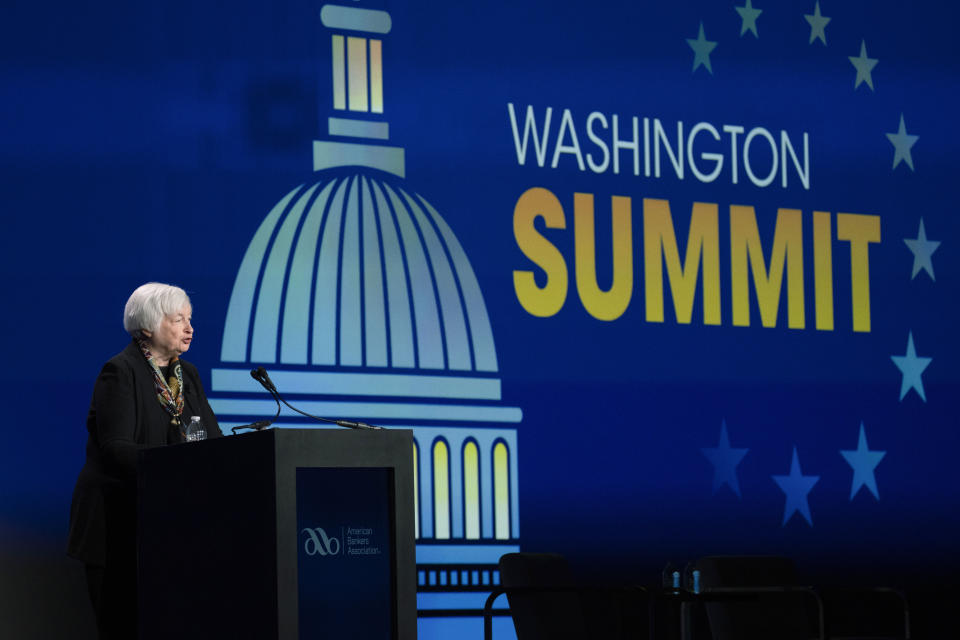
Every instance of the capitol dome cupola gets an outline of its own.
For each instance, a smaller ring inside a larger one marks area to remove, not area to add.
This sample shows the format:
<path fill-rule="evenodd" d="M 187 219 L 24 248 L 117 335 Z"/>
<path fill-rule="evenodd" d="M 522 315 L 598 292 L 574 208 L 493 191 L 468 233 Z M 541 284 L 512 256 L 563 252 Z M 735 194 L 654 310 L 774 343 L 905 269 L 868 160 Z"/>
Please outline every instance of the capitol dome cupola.
<path fill-rule="evenodd" d="M 224 363 L 243 363 L 435 370 L 488 373 L 498 371 L 491 327 L 478 283 L 464 250 L 446 222 L 425 199 L 406 190 L 398 181 L 377 171 L 340 171 L 311 185 L 295 188 L 272 209 L 253 237 L 239 269 L 227 314 L 221 357 Z"/>

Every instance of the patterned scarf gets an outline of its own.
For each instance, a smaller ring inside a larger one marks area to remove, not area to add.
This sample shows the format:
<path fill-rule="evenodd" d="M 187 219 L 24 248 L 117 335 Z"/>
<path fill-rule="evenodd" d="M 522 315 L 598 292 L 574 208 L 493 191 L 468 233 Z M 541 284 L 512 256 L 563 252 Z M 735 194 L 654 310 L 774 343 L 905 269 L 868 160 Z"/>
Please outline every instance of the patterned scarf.
<path fill-rule="evenodd" d="M 141 338 L 135 338 L 142 353 L 152 368 L 154 376 L 154 384 L 158 401 L 171 416 L 171 424 L 177 425 L 181 424 L 180 418 L 184 405 L 181 362 L 176 357 L 170 361 L 170 378 L 165 380 L 150 350 L 146 341 Z"/>

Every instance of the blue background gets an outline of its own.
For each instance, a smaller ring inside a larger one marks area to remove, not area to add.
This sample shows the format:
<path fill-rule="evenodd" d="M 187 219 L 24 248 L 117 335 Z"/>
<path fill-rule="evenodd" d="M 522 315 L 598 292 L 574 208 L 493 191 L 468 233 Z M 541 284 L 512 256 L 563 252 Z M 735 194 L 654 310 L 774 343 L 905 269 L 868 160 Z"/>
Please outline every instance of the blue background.
<path fill-rule="evenodd" d="M 960 539 L 957 396 L 957 222 L 955 199 L 958 75 L 955 5 L 823 1 L 827 43 L 808 43 L 813 2 L 757 2 L 759 38 L 744 33 L 733 2 L 608 2 L 362 3 L 390 11 L 394 30 L 384 38 L 385 102 L 392 143 L 406 148 L 407 182 L 439 210 L 460 240 L 477 274 L 493 326 L 505 403 L 524 410 L 519 432 L 521 547 L 565 552 L 596 578 L 657 582 L 659 566 L 711 553 L 785 553 L 814 576 L 862 576 L 865 581 L 901 585 L 943 580 L 957 564 L 955 539 Z M 263 217 L 288 190 L 311 179 L 311 140 L 324 138 L 330 108 L 329 35 L 318 23 L 319 2 L 199 3 L 175 1 L 159 3 L 12 3 L 0 24 L 0 267 L 4 285 L 2 386 L 7 425 L 0 453 L 1 621 L 23 637 L 52 637 L 90 624 L 80 570 L 63 558 L 70 494 L 83 459 L 85 411 L 100 364 L 125 346 L 121 307 L 133 288 L 151 279 L 180 284 L 192 295 L 197 340 L 187 356 L 206 375 L 216 365 L 230 290 L 244 251 Z M 733 186 L 726 171 L 710 185 L 666 171 L 660 179 L 579 171 L 571 155 L 562 155 L 557 169 L 517 163 L 506 103 L 520 110 L 572 110 L 584 150 L 591 151 L 582 127 L 590 111 L 661 119 L 670 133 L 678 120 L 787 130 L 796 146 L 803 130 L 811 135 L 811 187 L 754 187 L 744 176 Z M 761 328 L 753 301 L 750 327 L 731 326 L 726 215 L 729 204 L 753 205 L 767 253 L 778 206 L 803 210 L 806 235 L 812 209 L 880 216 L 883 241 L 870 247 L 871 332 L 850 331 L 847 245 L 834 241 L 835 331 L 813 328 L 812 247 L 806 243 L 807 329 L 787 330 L 784 293 L 776 328 Z M 669 301 L 664 324 L 644 320 L 641 201 L 644 197 L 669 199 L 682 254 L 692 202 L 720 204 L 722 325 L 703 326 L 698 302 L 691 325 L 676 324 Z M 611 323 L 594 319 L 582 308 L 573 280 L 573 192 L 596 194 L 599 281 L 610 283 L 609 195 L 632 197 L 635 289 L 627 312 Z M 550 189 L 564 206 L 569 228 L 544 232 L 564 255 L 572 277 L 565 305 L 553 318 L 534 318 L 521 307 L 513 290 L 513 271 L 534 269 L 512 236 L 513 209 L 521 193 L 534 186 Z M 783 525 L 785 495 L 771 476 L 788 474 L 794 447 L 805 475 L 820 477 L 808 496 L 812 525 L 796 513 Z M 725 485 L 713 491 L 713 468 L 700 449 L 717 446 L 723 420 L 733 447 L 750 449 L 736 469 L 741 497 Z M 851 499 L 852 470 L 839 451 L 855 449 L 862 421 L 871 450 L 887 452 L 875 470 L 879 500 L 864 487 Z M 911 331 L 918 355 L 934 358 L 922 375 L 926 402 L 913 390 L 900 400 L 901 373 L 889 357 L 903 355 Z M 942 243 L 932 258 L 936 281 L 924 270 L 911 280 L 913 255 L 902 240 L 915 237 L 922 217 L 929 238 Z M 894 149 L 884 134 L 896 132 L 901 114 L 913 136 L 912 162 L 891 169 Z M 717 48 L 710 55 L 713 73 L 695 68 L 689 45 L 701 22 Z M 853 84 L 861 39 L 877 62 L 871 89 Z"/>

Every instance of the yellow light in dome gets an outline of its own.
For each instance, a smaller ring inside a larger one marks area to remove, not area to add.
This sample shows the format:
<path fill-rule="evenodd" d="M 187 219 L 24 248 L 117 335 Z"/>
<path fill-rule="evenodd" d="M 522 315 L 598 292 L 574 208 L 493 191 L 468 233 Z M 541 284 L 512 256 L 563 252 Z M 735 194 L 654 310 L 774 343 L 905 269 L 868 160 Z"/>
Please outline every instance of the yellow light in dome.
<path fill-rule="evenodd" d="M 450 531 L 449 464 L 448 465 L 449 455 L 447 444 L 439 439 L 434 445 L 433 453 L 434 517 L 434 538 L 439 539 L 450 539 Z"/>
<path fill-rule="evenodd" d="M 349 94 L 349 111 L 368 112 L 367 60 L 367 42 L 366 38 L 347 37 L 347 51 Z"/>
<path fill-rule="evenodd" d="M 494 469 L 494 505 L 495 539 L 510 539 L 509 503 L 508 454 L 506 445 L 502 442 L 498 442 L 494 447 L 493 465 Z"/>
<path fill-rule="evenodd" d="M 382 81 L 383 77 L 382 62 L 382 41 L 377 39 L 372 39 L 369 41 L 370 73 L 370 110 L 374 113 L 383 113 L 383 92 Z"/>
<path fill-rule="evenodd" d="M 470 440 L 463 448 L 464 502 L 465 534 L 466 539 L 480 539 L 480 506 L 479 483 L 479 457 L 477 444 Z"/>
<path fill-rule="evenodd" d="M 332 38 L 332 65 L 333 87 L 333 108 L 342 110 L 346 108 L 346 86 L 344 38 L 340 35 L 334 35 Z"/>
<path fill-rule="evenodd" d="M 413 461 L 414 497 L 414 519 L 415 539 L 419 539 L 420 535 L 420 520 L 419 497 L 419 476 L 418 453 L 418 449 L 416 444 L 414 441 L 413 448 Z"/>

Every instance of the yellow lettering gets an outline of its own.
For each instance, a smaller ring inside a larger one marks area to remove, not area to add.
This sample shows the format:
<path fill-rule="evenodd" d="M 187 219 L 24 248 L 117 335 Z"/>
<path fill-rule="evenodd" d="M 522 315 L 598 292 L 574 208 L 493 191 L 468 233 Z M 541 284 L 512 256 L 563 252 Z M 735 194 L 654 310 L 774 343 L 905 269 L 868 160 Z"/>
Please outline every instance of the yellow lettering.
<path fill-rule="evenodd" d="M 666 263 L 673 304 L 678 323 L 690 324 L 700 265 L 703 262 L 703 319 L 705 325 L 719 325 L 721 320 L 719 265 L 718 205 L 711 203 L 694 203 L 688 235 L 684 263 L 682 267 L 668 200 L 644 199 L 644 240 L 646 319 L 650 322 L 664 322 L 663 273 L 662 264 Z"/>
<path fill-rule="evenodd" d="M 754 208 L 749 206 L 730 205 L 731 252 L 731 278 L 733 321 L 734 326 L 749 326 L 749 290 L 747 264 L 751 265 L 762 325 L 767 328 L 776 326 L 782 282 L 786 266 L 788 305 L 788 327 L 798 329 L 804 328 L 803 255 L 801 211 L 789 209 L 778 209 L 769 272 L 766 268 Z"/>
<path fill-rule="evenodd" d="M 832 276 L 832 245 L 830 212 L 813 211 L 814 266 L 815 298 L 816 329 L 830 331 L 834 329 L 833 295 Z"/>
<path fill-rule="evenodd" d="M 853 330 L 857 332 L 871 332 L 871 322 L 869 270 L 869 244 L 881 242 L 880 216 L 843 213 L 837 213 L 837 239 L 850 242 L 851 262 L 851 283 Z"/>
<path fill-rule="evenodd" d="M 677 324 L 691 324 L 699 284 L 702 280 L 703 325 L 722 324 L 718 203 L 693 202 L 682 261 L 669 200 L 647 198 L 643 200 L 643 250 L 646 322 L 665 322 L 664 279 L 668 283 Z M 754 206 L 729 205 L 732 325 L 751 326 L 751 288 L 755 293 L 762 327 L 777 327 L 782 291 L 786 287 L 786 318 L 789 329 L 802 329 L 806 327 L 803 218 L 801 210 L 778 208 L 771 244 L 763 247 Z M 559 200 L 550 190 L 536 186 L 524 192 L 515 203 L 513 226 L 517 246 L 534 266 L 513 271 L 514 290 L 520 305 L 531 315 L 547 318 L 558 313 L 566 302 L 570 276 L 564 255 L 546 235 L 544 229 L 567 229 L 564 208 Z M 610 197 L 612 282 L 603 290 L 597 280 L 596 214 L 594 193 L 574 193 L 574 269 L 577 291 L 586 312 L 602 321 L 615 321 L 627 311 L 633 295 L 634 268 L 631 198 L 622 196 Z M 812 211 L 814 320 L 817 331 L 835 331 L 833 241 L 850 242 L 852 325 L 856 332 L 871 332 L 869 244 L 881 242 L 880 217 L 838 212 L 835 231 L 831 211 Z"/>
<path fill-rule="evenodd" d="M 535 219 L 542 217 L 547 228 L 566 229 L 562 205 L 553 193 L 544 188 L 532 187 L 522 194 L 516 203 L 513 224 L 515 238 L 518 246 L 525 256 L 546 272 L 546 282 L 542 288 L 536 284 L 534 272 L 526 270 L 514 270 L 513 275 L 514 286 L 518 301 L 527 312 L 538 317 L 548 317 L 557 313 L 565 302 L 568 286 L 568 274 L 566 265 L 561 252 L 535 229 Z"/>
<path fill-rule="evenodd" d="M 575 268 L 577 289 L 585 309 L 597 319 L 611 321 L 620 317 L 626 309 L 632 296 L 633 276 L 632 219 L 630 198 L 616 196 L 611 197 L 613 274 L 610 290 L 602 291 L 597 283 L 596 272 L 594 209 L 594 199 L 592 194 L 574 193 L 575 232 Z"/>

